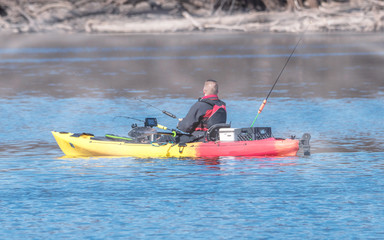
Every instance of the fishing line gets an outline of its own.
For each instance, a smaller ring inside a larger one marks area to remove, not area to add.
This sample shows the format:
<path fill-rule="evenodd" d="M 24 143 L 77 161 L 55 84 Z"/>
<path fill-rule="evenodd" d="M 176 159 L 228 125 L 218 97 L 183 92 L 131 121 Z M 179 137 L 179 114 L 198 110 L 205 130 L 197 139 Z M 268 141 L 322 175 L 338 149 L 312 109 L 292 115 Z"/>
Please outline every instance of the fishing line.
<path fill-rule="evenodd" d="M 116 116 L 112 119 L 115 120 L 117 118 L 125 118 L 134 120 L 142 122 L 146 122 L 144 120 L 138 119 L 132 117 L 124 116 Z"/>
<path fill-rule="evenodd" d="M 277 78 L 267 96 L 263 101 L 259 108 L 257 116 L 256 116 L 251 125 L 252 128 L 254 124 L 259 115 L 262 111 L 267 102 L 268 99 L 274 88 L 281 76 L 288 63 L 292 57 L 297 47 L 301 41 L 303 37 L 303 36 L 307 29 L 309 25 L 308 25 L 304 32 L 300 35 L 300 37 L 293 50 L 286 61 Z"/>

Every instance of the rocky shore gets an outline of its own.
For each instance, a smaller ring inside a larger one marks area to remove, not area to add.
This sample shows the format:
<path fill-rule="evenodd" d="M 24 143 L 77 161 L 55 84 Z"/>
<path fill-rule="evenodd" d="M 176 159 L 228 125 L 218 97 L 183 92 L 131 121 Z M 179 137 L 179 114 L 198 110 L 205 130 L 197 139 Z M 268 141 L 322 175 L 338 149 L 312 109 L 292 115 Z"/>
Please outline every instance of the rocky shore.
<path fill-rule="evenodd" d="M 264 0 L 244 1 L 238 0 L 213 0 L 209 1 L 189 0 L 150 0 L 146 1 L 134 0 L 129 1 L 121 0 L 101 0 L 97 1 L 85 0 L 76 1 L 72 0 L 56 0 L 52 1 L 36 0 L 0 0 L 0 33 L 66 32 L 71 33 L 81 32 L 96 33 L 159 33 L 205 31 L 280 32 L 300 32 L 305 30 L 313 32 L 328 32 L 337 31 L 360 32 L 382 32 L 384 28 L 384 0 L 376 0 Z"/>

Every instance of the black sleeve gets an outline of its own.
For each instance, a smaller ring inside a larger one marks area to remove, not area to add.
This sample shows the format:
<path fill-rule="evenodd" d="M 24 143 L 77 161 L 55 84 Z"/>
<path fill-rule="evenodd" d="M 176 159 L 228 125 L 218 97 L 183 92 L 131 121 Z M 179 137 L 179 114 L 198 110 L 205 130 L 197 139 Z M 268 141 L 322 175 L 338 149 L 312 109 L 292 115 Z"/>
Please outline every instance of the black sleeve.
<path fill-rule="evenodd" d="M 190 109 L 186 116 L 183 120 L 179 122 L 177 128 L 183 131 L 188 133 L 192 133 L 205 114 L 207 110 L 208 110 L 212 107 L 210 105 L 202 102 L 196 102 Z"/>

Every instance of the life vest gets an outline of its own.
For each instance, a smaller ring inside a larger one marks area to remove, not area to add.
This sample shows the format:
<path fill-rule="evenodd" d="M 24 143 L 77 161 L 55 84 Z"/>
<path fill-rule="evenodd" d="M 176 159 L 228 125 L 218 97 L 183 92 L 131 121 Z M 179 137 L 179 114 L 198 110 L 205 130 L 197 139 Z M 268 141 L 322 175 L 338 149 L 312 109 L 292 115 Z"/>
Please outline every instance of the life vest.
<path fill-rule="evenodd" d="M 203 102 L 208 104 L 212 106 L 212 108 L 206 111 L 206 112 L 203 116 L 201 121 L 196 128 L 195 131 L 206 131 L 212 126 L 215 124 L 222 123 L 226 123 L 227 114 L 226 110 L 226 106 L 224 102 L 220 101 L 218 98 L 210 99 L 205 99 L 203 98 L 198 101 Z"/>

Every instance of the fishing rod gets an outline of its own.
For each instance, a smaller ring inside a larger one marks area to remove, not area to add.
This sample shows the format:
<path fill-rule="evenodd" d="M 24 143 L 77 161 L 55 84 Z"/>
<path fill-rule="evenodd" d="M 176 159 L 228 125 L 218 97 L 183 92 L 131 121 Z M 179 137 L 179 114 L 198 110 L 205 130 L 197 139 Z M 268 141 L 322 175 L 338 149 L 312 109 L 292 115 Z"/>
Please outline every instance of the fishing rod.
<path fill-rule="evenodd" d="M 304 33 L 306 31 L 304 31 L 302 35 L 301 35 L 299 40 L 296 44 L 293 50 L 289 56 L 283 67 L 280 72 L 277 78 L 267 96 L 263 101 L 259 108 L 257 116 L 255 118 L 252 123 L 251 127 L 253 127 L 254 124 L 259 115 L 262 111 L 267 102 L 268 99 L 274 88 L 276 84 L 280 78 L 282 74 L 288 63 L 292 57 L 297 47 L 301 41 Z"/>
<path fill-rule="evenodd" d="M 175 119 L 177 119 L 177 117 L 173 114 L 165 110 L 163 110 L 153 105 L 138 98 L 135 98 L 135 100 L 137 100 L 147 105 L 160 111 L 166 115 Z"/>

